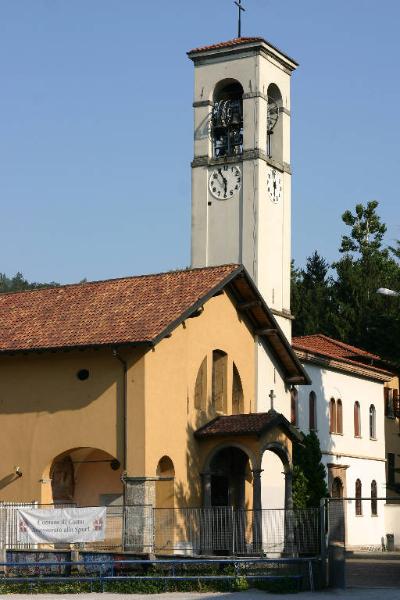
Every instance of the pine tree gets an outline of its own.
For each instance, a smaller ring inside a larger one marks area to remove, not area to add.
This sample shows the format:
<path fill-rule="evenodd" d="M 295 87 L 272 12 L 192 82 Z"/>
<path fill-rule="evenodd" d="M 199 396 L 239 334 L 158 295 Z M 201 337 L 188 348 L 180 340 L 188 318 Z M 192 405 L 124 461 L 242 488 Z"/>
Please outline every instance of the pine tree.
<path fill-rule="evenodd" d="M 293 500 L 295 508 L 304 508 L 319 507 L 321 499 L 327 496 L 328 492 L 326 481 L 326 470 L 321 461 L 322 457 L 319 440 L 315 432 L 311 431 L 308 435 L 305 435 L 302 443 L 293 445 L 293 462 L 294 466 L 293 481 Z"/>
<path fill-rule="evenodd" d="M 343 257 L 333 265 L 336 272 L 336 278 L 332 289 L 337 308 L 332 321 L 338 338 L 344 341 L 376 353 L 391 361 L 400 362 L 400 321 L 398 315 L 399 304 L 397 299 L 382 298 L 376 292 L 379 287 L 386 287 L 400 290 L 400 268 L 397 262 L 383 245 L 383 239 L 386 229 L 376 211 L 379 202 L 373 201 L 364 206 L 359 203 L 355 208 L 355 212 L 346 211 L 342 217 L 344 223 L 351 228 L 350 235 L 343 235 L 340 248 Z"/>
<path fill-rule="evenodd" d="M 331 292 L 332 282 L 330 276 L 328 275 L 329 265 L 326 260 L 315 251 L 307 260 L 306 270 L 297 270 L 293 264 L 292 273 L 292 310 L 295 316 L 295 320 L 293 326 L 293 331 L 294 335 L 307 335 L 319 332 L 330 333 L 329 329 L 331 325 L 331 315 L 333 308 Z"/>

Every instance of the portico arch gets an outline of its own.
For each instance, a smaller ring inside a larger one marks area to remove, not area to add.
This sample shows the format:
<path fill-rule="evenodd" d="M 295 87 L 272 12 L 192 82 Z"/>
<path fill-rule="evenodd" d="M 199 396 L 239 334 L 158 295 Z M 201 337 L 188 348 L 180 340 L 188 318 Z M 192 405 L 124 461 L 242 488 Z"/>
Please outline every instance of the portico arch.
<path fill-rule="evenodd" d="M 122 469 L 119 461 L 113 456 L 101 449 L 88 447 L 81 447 L 67 450 L 53 458 L 43 471 L 41 501 L 45 503 L 64 504 L 73 504 L 79 506 L 91 506 L 115 504 L 122 504 L 123 494 L 123 486 L 121 481 Z"/>
<path fill-rule="evenodd" d="M 275 509 L 292 508 L 292 466 L 291 457 L 286 446 L 278 442 L 268 442 L 262 449 L 262 456 L 261 467 L 262 471 L 261 490 L 261 500 L 263 509 Z"/>

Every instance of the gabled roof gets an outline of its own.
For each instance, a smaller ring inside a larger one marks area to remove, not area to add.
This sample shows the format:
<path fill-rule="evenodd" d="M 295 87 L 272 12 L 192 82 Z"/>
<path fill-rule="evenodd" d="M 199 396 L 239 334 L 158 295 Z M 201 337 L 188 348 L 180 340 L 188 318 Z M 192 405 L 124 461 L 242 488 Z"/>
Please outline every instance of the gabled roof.
<path fill-rule="evenodd" d="M 170 325 L 202 297 L 239 269 L 237 264 L 227 266 L 187 270 L 76 284 L 16 293 L 0 294 L 0 351 L 15 350 L 48 349 L 97 345 L 152 342 Z"/>
<path fill-rule="evenodd" d="M 183 321 L 198 311 L 207 300 L 221 291 L 226 291 L 253 332 L 263 338 L 281 367 L 283 377 L 289 383 L 304 383 L 308 381 L 308 377 L 273 316 L 243 266 L 231 264 L 220 266 L 192 269 L 118 279 L 85 283 L 14 293 L 0 294 L 0 352 L 21 352 L 93 347 L 148 344 L 153 346 L 170 333 Z"/>
<path fill-rule="evenodd" d="M 382 375 L 385 380 L 392 378 L 392 373 L 387 369 L 380 367 L 383 360 L 380 356 L 367 351 L 331 338 L 323 334 L 313 334 L 313 335 L 294 337 L 292 340 L 292 346 L 299 357 L 303 360 L 313 362 L 322 361 L 325 365 L 327 361 L 331 361 L 332 366 L 339 369 L 342 364 L 344 370 L 354 370 L 358 367 L 359 374 L 372 375 L 378 376 L 380 380 Z"/>
<path fill-rule="evenodd" d="M 218 416 L 198 429 L 194 434 L 197 439 L 204 439 L 212 437 L 231 436 L 254 436 L 259 437 L 276 426 L 285 430 L 289 437 L 293 439 L 301 440 L 302 436 L 296 428 L 281 414 L 273 410 L 266 413 L 256 413 Z"/>
<path fill-rule="evenodd" d="M 293 347 L 297 347 L 307 349 L 321 354 L 338 358 L 353 359 L 360 359 L 381 360 L 379 356 L 351 345 L 342 342 L 329 337 L 323 334 L 313 334 L 313 335 L 294 337 L 292 341 Z"/>

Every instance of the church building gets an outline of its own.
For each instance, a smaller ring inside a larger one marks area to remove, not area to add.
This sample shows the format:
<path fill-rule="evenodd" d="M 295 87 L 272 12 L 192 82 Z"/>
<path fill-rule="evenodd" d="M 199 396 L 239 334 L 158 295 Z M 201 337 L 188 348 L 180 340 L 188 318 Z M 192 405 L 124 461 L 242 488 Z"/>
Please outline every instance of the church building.
<path fill-rule="evenodd" d="M 290 422 L 290 397 L 294 387 L 311 382 L 291 347 L 290 278 L 290 186 L 290 76 L 298 64 L 262 38 L 241 38 L 188 52 L 195 70 L 194 115 L 194 156 L 192 164 L 192 269 L 181 271 L 0 295 L 0 391 L 3 459 L 0 465 L 0 499 L 6 501 L 35 501 L 42 503 L 111 504 L 120 501 L 135 505 L 168 506 L 227 506 L 253 508 L 291 506 L 292 443 L 301 440 L 301 434 Z"/>
<path fill-rule="evenodd" d="M 121 504 L 149 509 L 230 507 L 234 509 L 292 508 L 292 444 L 302 442 L 302 432 L 321 427 L 324 461 L 328 470 L 330 493 L 346 495 L 356 489 L 357 468 L 381 494 L 385 485 L 385 455 L 383 406 L 377 398 L 391 375 L 383 369 L 338 359 L 335 364 L 301 337 L 292 348 L 290 299 L 291 243 L 290 82 L 298 63 L 262 38 L 250 36 L 194 49 L 187 54 L 194 64 L 194 154 L 192 162 L 192 231 L 191 268 L 165 273 L 94 282 L 0 295 L 0 422 L 1 426 L 0 501 L 88 506 Z M 342 428 L 353 401 L 358 402 L 366 421 L 374 407 L 373 423 L 365 439 Z M 383 514 L 373 521 L 377 536 L 385 535 Z M 313 409 L 307 418 L 305 407 L 313 400 Z M 357 539 L 365 538 L 360 520 Z"/>

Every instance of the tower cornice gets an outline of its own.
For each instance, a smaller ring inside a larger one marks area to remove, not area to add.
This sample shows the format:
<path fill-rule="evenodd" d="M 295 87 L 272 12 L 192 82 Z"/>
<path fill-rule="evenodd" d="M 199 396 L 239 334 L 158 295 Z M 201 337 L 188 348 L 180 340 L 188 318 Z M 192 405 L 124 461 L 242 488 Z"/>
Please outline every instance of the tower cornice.
<path fill-rule="evenodd" d="M 193 49 L 188 52 L 188 56 L 194 63 L 207 62 L 216 58 L 225 58 L 229 56 L 240 54 L 244 56 L 254 54 L 262 54 L 268 57 L 272 57 L 290 73 L 296 69 L 299 65 L 295 60 L 284 53 L 265 39 L 260 37 L 237 38 L 228 41 Z"/>

